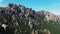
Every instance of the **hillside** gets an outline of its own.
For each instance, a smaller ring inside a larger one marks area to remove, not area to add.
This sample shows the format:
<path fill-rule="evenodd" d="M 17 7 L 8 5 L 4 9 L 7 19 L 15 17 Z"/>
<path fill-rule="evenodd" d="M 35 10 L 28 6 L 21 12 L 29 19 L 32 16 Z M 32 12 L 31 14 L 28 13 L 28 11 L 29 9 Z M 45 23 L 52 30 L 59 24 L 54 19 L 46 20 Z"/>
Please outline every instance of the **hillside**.
<path fill-rule="evenodd" d="M 4 34 L 45 34 L 46 33 L 46 34 L 54 34 L 54 33 L 59 34 L 60 32 L 59 31 L 60 31 L 60 29 L 59 28 L 60 28 L 60 25 L 59 24 L 60 22 L 59 21 L 60 21 L 60 17 L 53 14 L 47 11 L 39 11 L 38 13 L 37 11 L 34 10 L 32 10 L 32 8 L 27 8 L 24 6 L 23 5 L 9 4 L 8 7 L 0 7 L 0 29 L 2 32 L 0 32 L 0 34 L 3 34 L 4 33 Z M 54 31 L 58 30 L 58 32 L 54 32 Z M 59 27 L 57 28 L 58 25 Z M 55 30 L 54 28 L 56 28 Z M 53 24 L 53 25 L 52 25 Z M 53 31 L 53 32 L 52 32 Z"/>

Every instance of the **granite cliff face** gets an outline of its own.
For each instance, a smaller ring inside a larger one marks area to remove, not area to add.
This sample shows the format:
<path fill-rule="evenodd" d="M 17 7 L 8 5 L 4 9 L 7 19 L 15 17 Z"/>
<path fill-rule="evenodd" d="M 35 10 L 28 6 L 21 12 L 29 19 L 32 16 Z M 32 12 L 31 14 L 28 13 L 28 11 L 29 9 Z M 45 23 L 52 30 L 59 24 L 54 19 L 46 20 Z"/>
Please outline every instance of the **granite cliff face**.
<path fill-rule="evenodd" d="M 8 7 L 0 7 L 0 26 L 4 28 L 4 31 L 8 30 L 7 29 L 11 30 L 7 32 L 11 32 L 9 33 L 4 32 L 6 33 L 7 34 L 40 34 L 40 30 L 43 26 L 45 21 L 54 20 L 52 21 L 59 22 L 60 21 L 60 17 L 57 16 L 47 11 L 40 11 L 38 12 L 34 10 L 31 9 L 33 8 L 27 8 L 21 5 L 11 4 L 9 4 Z M 9 28 L 7 28 L 7 27 L 8 27 Z"/>
<path fill-rule="evenodd" d="M 45 16 L 45 20 L 50 21 L 48 20 L 52 20 L 58 23 L 60 23 L 60 16 L 58 15 L 53 15 L 55 14 L 48 12 L 50 11 L 46 11 L 42 10 L 43 11 L 39 11 L 38 14 L 43 15 Z"/>
<path fill-rule="evenodd" d="M 0 23 L 1 27 L 5 28 L 4 29 L 4 33 L 7 34 L 34 34 L 35 30 L 37 33 L 35 34 L 38 34 L 38 32 L 36 29 L 38 28 L 36 27 L 41 28 L 37 26 L 42 26 L 40 25 L 41 23 L 40 24 L 41 20 L 40 22 L 39 19 L 35 13 L 35 11 L 30 8 L 25 8 L 25 7 L 21 5 L 9 4 L 8 7 L 0 7 Z M 6 33 L 7 28 L 6 28 L 7 26 L 9 30 L 10 28 L 11 32 L 7 31 L 10 33 Z M 0 32 L 0 34 L 1 34 L 1 33 Z"/>

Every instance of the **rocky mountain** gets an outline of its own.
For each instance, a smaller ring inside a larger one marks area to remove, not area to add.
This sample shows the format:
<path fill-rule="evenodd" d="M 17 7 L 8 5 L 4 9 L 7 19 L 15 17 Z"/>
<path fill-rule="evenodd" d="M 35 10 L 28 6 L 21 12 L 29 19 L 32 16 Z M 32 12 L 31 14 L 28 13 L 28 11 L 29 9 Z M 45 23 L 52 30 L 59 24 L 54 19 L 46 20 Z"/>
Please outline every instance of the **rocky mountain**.
<path fill-rule="evenodd" d="M 5 34 L 39 34 L 42 32 L 49 33 L 50 34 L 50 31 L 45 29 L 46 30 L 41 31 L 43 30 L 41 30 L 45 23 L 46 22 L 50 21 L 48 20 L 54 20 L 52 21 L 59 22 L 60 21 L 60 17 L 53 14 L 47 11 L 40 11 L 38 12 L 34 10 L 31 9 L 33 8 L 26 8 L 26 7 L 22 5 L 10 4 L 9 3 L 8 7 L 0 7 L 0 25 L 1 31 L 4 31 Z M 0 33 L 1 34 L 3 32 Z M 2 30 L 2 29 L 3 29 L 4 30 Z M 7 32 L 8 32 L 9 33 L 7 33 Z"/>
<path fill-rule="evenodd" d="M 38 11 L 38 14 L 43 15 L 45 15 L 45 20 L 50 21 L 48 20 L 52 20 L 58 23 L 60 23 L 60 16 L 58 15 L 54 15 L 56 14 L 51 13 L 48 11 L 40 10 L 42 11 Z"/>
<path fill-rule="evenodd" d="M 41 20 L 40 22 L 39 17 L 37 17 L 36 12 L 30 8 L 27 8 L 21 5 L 11 4 L 9 4 L 8 7 L 0 7 L 0 27 L 5 29 L 1 30 L 5 32 L 1 32 L 0 34 L 5 33 L 6 34 L 34 34 L 36 30 L 37 33 L 36 34 L 38 33 L 37 27 L 40 28 L 42 28 L 37 26 L 41 26 L 41 22 L 40 24 Z M 8 27 L 8 28 L 7 29 L 7 27 Z M 7 30 L 9 31 L 6 31 Z M 8 32 L 9 33 L 7 33 L 7 32 Z"/>

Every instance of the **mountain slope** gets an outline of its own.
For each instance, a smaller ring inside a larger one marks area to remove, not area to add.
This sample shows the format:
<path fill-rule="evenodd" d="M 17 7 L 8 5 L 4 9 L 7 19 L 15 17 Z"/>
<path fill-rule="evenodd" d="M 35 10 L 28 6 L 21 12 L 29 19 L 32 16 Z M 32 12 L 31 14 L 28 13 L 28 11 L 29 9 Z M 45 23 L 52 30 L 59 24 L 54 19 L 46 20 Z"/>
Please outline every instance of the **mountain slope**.
<path fill-rule="evenodd" d="M 55 23 L 54 21 L 56 20 L 57 23 L 59 18 L 58 16 L 58 19 L 54 19 L 57 18 L 57 16 L 54 15 L 51 13 L 50 12 L 46 12 L 46 11 L 39 11 L 39 12 L 36 11 L 35 10 L 32 10 L 32 8 L 27 8 L 21 5 L 16 5 L 16 4 L 9 4 L 8 7 L 0 7 L 0 27 L 2 27 L 4 29 L 4 32 L 5 34 L 41 34 L 42 33 L 42 34 L 45 34 L 46 33 L 46 34 L 50 34 L 50 30 L 49 29 L 47 29 L 48 27 L 47 27 L 49 25 L 50 22 L 53 23 L 54 22 Z M 53 21 L 53 22 L 51 22 L 51 21 Z M 52 20 L 50 21 L 50 20 Z M 48 25 L 47 24 L 48 23 Z M 49 22 L 48 21 L 49 21 Z M 53 26 L 53 25 L 52 26 Z M 51 27 L 51 26 L 50 26 Z M 46 27 L 47 27 L 47 28 Z M 45 28 L 46 28 L 46 29 Z M 8 32 L 8 33 L 7 32 Z"/>
<path fill-rule="evenodd" d="M 58 15 L 53 15 L 55 14 L 48 12 L 50 11 L 46 11 L 42 10 L 43 11 L 40 11 L 36 14 L 45 15 L 45 18 L 47 21 L 52 20 L 58 23 L 60 23 L 60 16 Z"/>

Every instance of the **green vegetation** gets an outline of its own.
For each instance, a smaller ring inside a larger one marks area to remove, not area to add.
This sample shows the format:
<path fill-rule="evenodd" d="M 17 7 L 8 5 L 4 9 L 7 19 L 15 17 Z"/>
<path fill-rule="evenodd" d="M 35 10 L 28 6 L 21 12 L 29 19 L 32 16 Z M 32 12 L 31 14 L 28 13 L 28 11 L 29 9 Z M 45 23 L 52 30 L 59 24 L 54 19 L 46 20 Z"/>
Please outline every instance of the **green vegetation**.
<path fill-rule="evenodd" d="M 46 23 L 45 24 L 43 28 L 49 30 L 51 34 L 60 34 L 60 24 L 54 22 L 54 21 L 50 21 Z"/>

